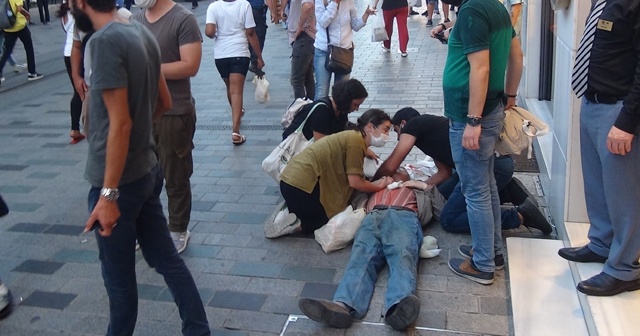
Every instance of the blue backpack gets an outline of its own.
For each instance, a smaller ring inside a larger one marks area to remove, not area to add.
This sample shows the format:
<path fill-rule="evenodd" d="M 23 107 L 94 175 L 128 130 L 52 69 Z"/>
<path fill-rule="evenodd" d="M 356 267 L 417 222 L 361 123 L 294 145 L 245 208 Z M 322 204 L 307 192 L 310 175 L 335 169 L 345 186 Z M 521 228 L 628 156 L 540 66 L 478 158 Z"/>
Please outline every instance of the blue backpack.
<path fill-rule="evenodd" d="M 9 0 L 0 0 L 0 29 L 8 29 L 14 26 L 17 20 L 16 15 L 13 11 L 9 2 Z"/>

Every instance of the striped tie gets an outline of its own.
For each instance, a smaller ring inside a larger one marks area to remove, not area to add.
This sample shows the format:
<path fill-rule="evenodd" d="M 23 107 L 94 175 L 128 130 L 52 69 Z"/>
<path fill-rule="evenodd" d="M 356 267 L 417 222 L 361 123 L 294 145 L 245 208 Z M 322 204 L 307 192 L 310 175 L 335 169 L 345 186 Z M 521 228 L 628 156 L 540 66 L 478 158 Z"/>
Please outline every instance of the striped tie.
<path fill-rule="evenodd" d="M 572 88 L 579 99 L 582 96 L 586 90 L 587 86 L 589 60 L 598 20 L 606 4 L 606 0 L 598 0 L 591 12 L 586 23 L 584 33 L 581 39 L 574 65 L 572 76 Z"/>

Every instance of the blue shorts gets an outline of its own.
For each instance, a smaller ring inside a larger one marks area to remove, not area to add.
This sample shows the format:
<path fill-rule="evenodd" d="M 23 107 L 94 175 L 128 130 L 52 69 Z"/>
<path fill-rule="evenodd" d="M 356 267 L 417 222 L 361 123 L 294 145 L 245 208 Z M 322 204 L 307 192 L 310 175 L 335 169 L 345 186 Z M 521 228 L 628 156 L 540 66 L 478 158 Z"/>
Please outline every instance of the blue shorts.
<path fill-rule="evenodd" d="M 250 62 L 250 57 L 231 57 L 229 58 L 215 59 L 215 64 L 218 71 L 223 79 L 228 79 L 231 73 L 241 74 L 241 75 L 246 77 L 248 70 Z"/>

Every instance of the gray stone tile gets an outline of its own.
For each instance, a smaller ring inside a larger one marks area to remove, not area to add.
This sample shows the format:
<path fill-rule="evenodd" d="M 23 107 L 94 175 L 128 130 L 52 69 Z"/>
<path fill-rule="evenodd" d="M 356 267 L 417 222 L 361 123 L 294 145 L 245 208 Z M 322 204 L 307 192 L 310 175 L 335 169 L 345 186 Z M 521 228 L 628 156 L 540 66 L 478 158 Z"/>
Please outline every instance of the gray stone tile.
<path fill-rule="evenodd" d="M 37 188 L 33 186 L 15 185 L 1 185 L 0 188 L 0 192 L 5 193 L 19 193 L 23 194 L 24 193 L 28 193 L 36 189 Z"/>
<path fill-rule="evenodd" d="M 509 318 L 506 316 L 482 314 L 478 314 L 461 312 L 451 312 L 447 312 L 447 329 L 453 330 L 474 332 L 477 333 L 483 333 L 495 335 L 509 335 Z"/>
<path fill-rule="evenodd" d="M 57 309 L 61 310 L 65 308 L 74 300 L 77 295 L 73 294 L 68 294 L 58 293 L 39 291 L 35 291 L 28 297 L 22 302 L 22 305 L 53 309 Z"/>
<path fill-rule="evenodd" d="M 309 267 L 303 266 L 285 265 L 279 277 L 285 279 L 292 279 L 296 280 L 307 281 L 332 283 L 335 276 L 336 271 L 335 269 L 327 268 Z"/>
<path fill-rule="evenodd" d="M 275 279 L 261 278 L 257 277 L 252 277 L 248 287 L 249 290 L 254 293 L 258 293 L 278 295 L 285 295 L 294 296 L 301 292 L 304 283 L 300 281 L 291 280 Z"/>
<path fill-rule="evenodd" d="M 272 334 L 279 334 L 281 331 L 288 317 L 287 315 L 251 311 L 237 310 L 232 310 L 229 314 L 224 324 L 224 328 L 260 332 L 264 332 Z"/>
<path fill-rule="evenodd" d="M 138 283 L 137 286 L 139 299 L 148 300 L 155 300 L 159 295 L 166 287 L 161 286 L 157 285 L 145 284 Z"/>
<path fill-rule="evenodd" d="M 13 202 L 7 201 L 8 205 L 9 205 L 10 211 L 17 212 L 23 212 L 27 213 L 30 212 L 34 212 L 40 208 L 43 204 L 38 203 L 18 202 Z"/>
<path fill-rule="evenodd" d="M 480 312 L 483 314 L 500 315 L 509 316 L 511 304 L 510 299 L 506 298 L 496 297 L 480 297 Z"/>
<path fill-rule="evenodd" d="M 56 224 L 45 230 L 44 233 L 51 234 L 63 235 L 72 236 L 77 236 L 84 231 L 84 227 L 80 225 L 74 225 Z"/>
<path fill-rule="evenodd" d="M 193 201 L 192 204 L 192 210 L 197 211 L 207 211 L 211 210 L 216 203 L 217 202 L 197 201 Z"/>
<path fill-rule="evenodd" d="M 222 247 L 222 249 L 216 258 L 222 259 L 242 261 L 261 261 L 268 252 L 268 250 L 264 249 L 247 248 L 231 247 Z"/>
<path fill-rule="evenodd" d="M 268 216 L 264 214 L 243 213 L 233 212 L 228 212 L 222 220 L 227 223 L 248 224 L 261 224 L 265 221 Z"/>
<path fill-rule="evenodd" d="M 0 171 L 21 171 L 29 167 L 30 166 L 24 165 L 11 165 L 4 164 L 0 165 Z"/>
<path fill-rule="evenodd" d="M 299 297 L 309 298 L 313 298 L 326 299 L 331 300 L 337 288 L 337 284 L 313 283 L 309 282 L 305 283 Z"/>
<path fill-rule="evenodd" d="M 215 258 L 220 252 L 221 248 L 216 246 L 208 245 L 201 245 L 189 244 L 186 250 L 182 254 L 183 256 L 195 258 Z"/>
<path fill-rule="evenodd" d="M 260 311 L 268 295 L 238 292 L 224 291 L 217 291 L 209 303 L 208 306 L 214 307 L 236 309 L 243 310 Z"/>
<path fill-rule="evenodd" d="M 303 315 L 298 306 L 298 302 L 299 298 L 292 296 L 269 295 L 262 308 L 262 311 L 266 312 L 282 314 L 286 314 Z"/>
<path fill-rule="evenodd" d="M 247 276 L 267 278 L 277 278 L 283 269 L 283 265 L 279 264 L 275 264 L 259 262 L 235 262 L 230 270 L 229 269 L 229 274 L 234 275 Z"/>
<path fill-rule="evenodd" d="M 42 274 L 46 274 L 50 275 L 53 274 L 62 267 L 65 263 L 50 261 L 30 260 L 27 260 L 12 270 L 18 272 L 31 273 Z"/>
<path fill-rule="evenodd" d="M 22 232 L 37 233 L 41 233 L 51 226 L 51 224 L 33 223 L 18 223 L 8 229 L 8 231 L 13 232 Z"/>
<path fill-rule="evenodd" d="M 211 328 L 211 333 L 212 335 L 221 336 L 249 336 L 250 334 L 249 332 L 237 330 L 233 330 L 217 328 Z"/>
<path fill-rule="evenodd" d="M 84 263 L 93 263 L 98 261 L 98 252 L 93 250 L 67 249 L 62 249 L 53 256 L 52 260 L 65 263 L 67 262 Z"/>
<path fill-rule="evenodd" d="M 233 246 L 242 247 L 246 246 L 251 241 L 251 237 L 247 236 L 242 236 L 234 234 L 220 234 L 212 233 L 205 238 L 203 242 L 204 244 L 222 246 Z"/>

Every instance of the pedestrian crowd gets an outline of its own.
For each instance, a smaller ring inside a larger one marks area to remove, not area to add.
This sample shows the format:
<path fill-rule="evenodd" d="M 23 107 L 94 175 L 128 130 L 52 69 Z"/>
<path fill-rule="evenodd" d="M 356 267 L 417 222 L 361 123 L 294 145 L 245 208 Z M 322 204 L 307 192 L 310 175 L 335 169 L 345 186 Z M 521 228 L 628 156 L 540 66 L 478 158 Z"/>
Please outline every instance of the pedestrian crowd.
<path fill-rule="evenodd" d="M 427 27 L 442 9 L 445 18 L 429 32 L 449 46 L 443 77 L 444 117 L 422 113 L 409 106 L 390 115 L 381 109 L 368 109 L 353 123 L 347 118 L 370 96 L 365 86 L 349 74 L 357 55 L 352 38 L 377 12 L 378 0 L 359 14 L 353 0 L 217 0 L 207 7 L 204 35 L 214 41 L 214 62 L 226 89 L 232 120 L 231 144 L 242 145 L 248 140 L 241 132 L 245 79 L 249 71 L 261 78 L 267 68 L 262 56 L 267 32 L 267 12 L 272 23 L 286 22 L 291 55 L 291 84 L 294 98 L 307 100 L 283 132 L 283 142 L 301 131 L 308 145 L 293 156 L 277 179 L 286 205 L 265 227 L 265 236 L 272 239 L 288 235 L 311 235 L 358 198 L 366 214 L 354 238 L 350 260 L 332 301 L 301 297 L 299 307 L 310 319 L 344 329 L 367 313 L 378 274 L 386 264 L 390 271 L 383 312 L 386 323 L 400 331 L 416 322 L 421 304 L 415 295 L 419 252 L 423 239 L 423 226 L 436 219 L 447 232 L 470 233 L 471 243 L 459 246 L 460 257 L 447 261 L 452 273 L 484 285 L 493 284 L 496 272 L 505 268 L 502 231 L 524 226 L 549 236 L 554 228 L 540 211 L 536 199 L 514 175 L 514 159 L 495 154 L 506 111 L 515 105 L 524 60 L 519 40 L 522 1 L 448 0 L 427 0 Z M 62 52 L 74 93 L 70 103 L 72 144 L 87 138 L 89 146 L 85 177 L 92 185 L 88 196 L 90 215 L 84 231 L 95 231 L 111 311 L 107 335 L 132 335 L 137 318 L 137 292 L 134 250 L 140 248 L 147 263 L 163 276 L 179 309 L 183 335 L 210 335 L 206 314 L 193 279 L 181 256 L 190 238 L 192 154 L 196 120 L 196 102 L 191 93 L 190 78 L 197 74 L 202 58 L 203 37 L 193 13 L 171 0 L 135 0 L 141 10 L 131 15 L 129 0 L 117 5 L 113 0 L 67 0 L 56 14 L 67 36 Z M 617 68 L 605 50 L 616 45 L 625 61 L 616 64 L 637 64 L 637 52 L 631 44 L 640 33 L 636 5 L 632 14 L 615 10 L 623 0 L 597 0 L 588 22 L 600 22 L 594 30 L 585 29 L 587 56 L 577 58 L 573 90 L 583 98 L 581 139 L 588 211 L 592 224 L 587 247 L 560 249 L 560 256 L 576 262 L 605 262 L 604 272 L 580 283 L 577 289 L 590 295 L 612 295 L 640 288 L 639 250 L 634 202 L 640 198 L 640 184 L 632 169 L 639 162 L 635 133 L 640 120 L 637 104 L 640 84 L 634 80 L 634 74 Z M 25 45 L 29 81 L 38 79 L 29 28 L 30 17 L 21 0 L 7 0 L 17 19 L 15 25 L 5 30 L 0 70 L 7 61 L 19 70 L 11 55 L 17 38 Z M 397 24 L 400 57 L 408 57 L 407 16 L 417 14 L 406 0 L 383 0 L 381 7 L 387 39 L 381 43 L 383 52 L 390 52 L 394 18 Z M 412 179 L 400 166 L 414 146 L 433 159 L 438 171 L 422 181 Z M 370 147 L 384 147 L 394 131 L 399 141 L 384 163 Z M 0 281 L 0 319 L 11 310 L 11 294 Z M 168 221 L 163 214 L 159 196 L 164 185 L 168 199 Z M 366 159 L 378 162 L 377 171 L 366 179 L 364 169 Z M 49 23 L 48 9 L 41 13 L 41 23 Z M 604 69 L 614 68 L 615 86 Z M 618 33 L 616 39 L 595 29 Z"/>

